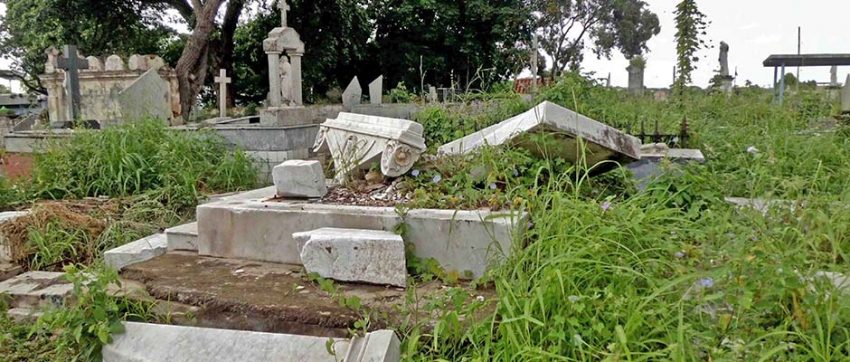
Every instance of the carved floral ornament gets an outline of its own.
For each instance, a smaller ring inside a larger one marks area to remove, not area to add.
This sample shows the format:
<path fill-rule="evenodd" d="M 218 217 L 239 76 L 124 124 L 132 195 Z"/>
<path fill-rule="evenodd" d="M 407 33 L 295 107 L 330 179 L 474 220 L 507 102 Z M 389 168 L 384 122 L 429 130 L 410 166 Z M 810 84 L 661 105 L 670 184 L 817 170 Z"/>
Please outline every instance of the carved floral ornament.
<path fill-rule="evenodd" d="M 399 177 L 408 172 L 426 149 L 422 132 L 422 126 L 415 122 L 397 119 L 341 113 L 337 120 L 329 120 L 321 126 L 314 146 L 314 151 L 318 152 L 325 148 L 329 150 L 336 166 L 338 179 L 359 166 L 369 162 L 380 156 L 381 172 L 388 177 Z"/>

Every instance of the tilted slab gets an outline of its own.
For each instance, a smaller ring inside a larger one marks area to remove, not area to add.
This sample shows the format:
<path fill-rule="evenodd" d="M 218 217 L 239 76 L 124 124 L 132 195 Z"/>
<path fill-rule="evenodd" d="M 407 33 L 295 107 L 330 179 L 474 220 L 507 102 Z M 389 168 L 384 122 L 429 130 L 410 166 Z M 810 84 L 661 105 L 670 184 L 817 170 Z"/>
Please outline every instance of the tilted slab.
<path fill-rule="evenodd" d="M 381 331 L 369 333 L 365 337 L 368 343 L 352 343 L 348 340 L 306 336 L 192 327 L 187 327 L 129 322 L 124 322 L 124 333 L 114 334 L 112 342 L 102 348 L 104 362 L 152 361 L 169 361 L 174 362 L 187 361 L 268 361 L 337 362 L 348 356 L 355 356 L 344 361 L 399 361 L 400 347 L 393 331 Z"/>
<path fill-rule="evenodd" d="M 489 145 L 493 146 L 505 144 L 519 139 L 522 135 L 532 133 L 546 133 L 559 136 L 560 144 L 554 149 L 547 150 L 574 162 L 581 159 L 575 139 L 580 138 L 587 142 L 587 148 L 585 152 L 587 163 L 591 166 L 599 162 L 609 159 L 627 162 L 640 159 L 640 140 L 611 127 L 568 109 L 547 101 L 524 113 L 470 135 L 443 145 L 439 149 L 439 153 L 448 155 L 463 154 L 473 151 L 478 148 Z M 528 149 L 535 150 L 538 145 L 528 145 Z"/>
<path fill-rule="evenodd" d="M 301 248 L 300 257 L 307 272 L 316 273 L 322 277 L 340 281 L 361 282 L 405 287 L 407 274 L 404 242 L 401 236 L 390 232 L 383 231 L 333 228 L 322 228 L 316 230 L 293 234 L 293 237 Z"/>
<path fill-rule="evenodd" d="M 165 233 L 158 233 L 107 251 L 104 254 L 104 262 L 109 266 L 118 270 L 130 265 L 152 259 L 165 253 L 167 249 L 168 244 Z"/>
<path fill-rule="evenodd" d="M 395 208 L 318 204 L 302 201 L 289 201 L 237 200 L 202 205 L 197 208 L 198 226 L 198 246 L 200 255 L 245 259 L 301 265 L 300 252 L 297 241 L 293 239 L 292 234 L 328 227 L 358 229 L 392 231 L 403 221 L 408 226 L 405 241 L 413 245 L 415 255 L 420 258 L 434 258 L 446 271 L 457 271 L 463 278 L 481 277 L 491 264 L 501 261 L 504 256 L 510 253 L 514 232 L 523 231 L 527 223 L 527 214 L 478 210 L 469 211 L 417 209 L 407 211 L 403 220 Z"/>

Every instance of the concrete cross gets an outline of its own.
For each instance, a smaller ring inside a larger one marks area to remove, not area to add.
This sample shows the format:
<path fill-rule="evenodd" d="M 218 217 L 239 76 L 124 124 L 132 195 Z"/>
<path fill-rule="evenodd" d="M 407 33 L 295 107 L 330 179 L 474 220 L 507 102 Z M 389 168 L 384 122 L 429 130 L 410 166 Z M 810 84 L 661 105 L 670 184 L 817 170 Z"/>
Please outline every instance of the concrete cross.
<path fill-rule="evenodd" d="M 287 12 L 291 9 L 289 5 L 287 4 L 286 0 L 280 0 L 278 3 L 278 7 L 281 11 L 281 24 L 283 28 L 287 27 Z"/>
<path fill-rule="evenodd" d="M 63 48 L 63 56 L 57 59 L 58 68 L 65 70 L 65 75 L 67 82 L 70 95 L 69 109 L 72 122 L 76 121 L 80 115 L 80 109 L 81 99 L 79 79 L 79 70 L 88 69 L 89 65 L 87 59 L 78 58 L 77 54 L 77 49 L 75 45 L 65 45 Z"/>
<path fill-rule="evenodd" d="M 226 95 L 227 91 L 227 84 L 231 83 L 232 79 L 226 76 L 226 69 L 220 69 L 220 75 L 214 78 L 214 82 L 219 83 L 219 98 L 220 118 L 227 118 L 227 99 Z"/>

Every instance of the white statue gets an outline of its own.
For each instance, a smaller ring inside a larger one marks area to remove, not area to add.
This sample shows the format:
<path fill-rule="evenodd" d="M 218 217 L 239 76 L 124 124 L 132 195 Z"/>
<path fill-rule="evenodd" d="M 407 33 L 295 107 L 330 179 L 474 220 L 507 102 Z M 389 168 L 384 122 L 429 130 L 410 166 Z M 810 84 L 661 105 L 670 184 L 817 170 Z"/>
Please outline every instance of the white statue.
<path fill-rule="evenodd" d="M 279 66 L 279 70 L 281 86 L 281 93 L 282 95 L 281 100 L 282 106 L 291 106 L 294 102 L 292 91 L 292 68 L 290 63 L 288 57 L 284 56 L 281 59 Z"/>

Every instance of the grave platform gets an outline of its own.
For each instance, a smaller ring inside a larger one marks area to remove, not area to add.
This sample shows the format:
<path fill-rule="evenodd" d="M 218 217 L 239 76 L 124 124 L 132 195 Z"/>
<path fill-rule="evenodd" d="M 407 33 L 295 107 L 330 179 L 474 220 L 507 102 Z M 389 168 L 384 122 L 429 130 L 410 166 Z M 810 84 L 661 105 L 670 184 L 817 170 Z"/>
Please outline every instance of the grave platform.
<path fill-rule="evenodd" d="M 401 288 L 352 283 L 334 283 L 337 290 L 333 295 L 322 290 L 306 276 L 300 266 L 201 256 L 190 252 L 170 252 L 162 256 L 124 268 L 121 274 L 122 279 L 143 284 L 148 294 L 158 300 L 196 307 L 192 319 L 174 322 L 181 325 L 262 332 L 295 334 L 323 337 L 345 338 L 350 336 L 349 331 L 363 315 L 340 305 L 340 297 L 357 297 L 370 316 L 370 330 L 399 327 L 405 318 L 413 318 L 407 313 L 403 313 L 408 292 Z M 425 306 L 430 298 L 442 296 L 445 292 L 442 283 L 434 281 L 416 286 L 416 305 L 407 305 L 408 310 L 416 310 L 423 314 L 419 320 L 429 320 Z M 491 289 L 469 290 L 471 301 L 480 296 L 487 302 L 495 302 L 495 291 Z M 482 315 L 492 310 L 493 303 Z"/>

